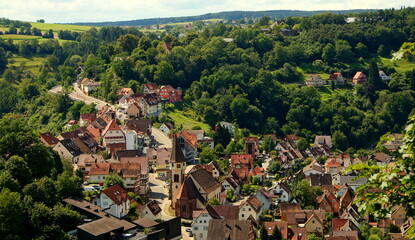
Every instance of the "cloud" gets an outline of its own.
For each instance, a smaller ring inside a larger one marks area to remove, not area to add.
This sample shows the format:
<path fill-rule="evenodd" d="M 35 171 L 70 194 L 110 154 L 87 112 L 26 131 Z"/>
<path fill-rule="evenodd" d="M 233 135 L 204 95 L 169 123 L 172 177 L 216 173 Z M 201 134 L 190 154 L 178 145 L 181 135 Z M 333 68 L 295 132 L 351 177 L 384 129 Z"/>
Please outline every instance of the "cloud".
<path fill-rule="evenodd" d="M 394 1 L 386 0 L 319 0 L 315 1 L 299 0 L 241 0 L 237 1 L 227 0 L 139 0 L 132 1 L 128 0 L 24 0 L 14 0 L 0 6 L 0 17 L 6 17 L 12 19 L 32 21 L 42 18 L 49 22 L 58 23 L 69 22 L 88 22 L 128 20 L 158 17 L 171 17 L 197 15 L 212 12 L 239 10 L 277 10 L 281 9 L 300 10 L 327 10 L 360 9 L 378 8 L 380 9 L 405 6 L 414 6 L 413 1 L 405 0 L 398 0 Z"/>

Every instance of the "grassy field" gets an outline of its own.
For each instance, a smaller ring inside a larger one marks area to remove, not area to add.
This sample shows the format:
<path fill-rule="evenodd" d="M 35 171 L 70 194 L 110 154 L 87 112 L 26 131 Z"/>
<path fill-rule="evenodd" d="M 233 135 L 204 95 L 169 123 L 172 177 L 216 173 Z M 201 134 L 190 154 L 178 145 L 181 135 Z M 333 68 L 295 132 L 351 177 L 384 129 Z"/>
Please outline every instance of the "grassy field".
<path fill-rule="evenodd" d="M 176 127 L 183 125 L 183 129 L 187 130 L 191 130 L 192 128 L 197 126 L 204 130 L 206 132 L 210 130 L 210 128 L 207 124 L 200 122 L 195 119 L 197 119 L 196 115 L 193 111 L 189 110 L 188 109 L 185 113 L 184 111 L 175 110 L 174 112 L 169 112 L 169 118 L 174 122 Z"/>
<path fill-rule="evenodd" d="M 12 39 L 15 44 L 21 41 L 25 40 L 29 40 L 36 39 L 40 42 L 43 42 L 48 40 L 50 39 L 39 37 L 41 36 L 25 35 L 12 34 L 9 34 L 5 35 L 0 35 L 0 38 L 5 39 Z M 58 40 L 60 43 L 70 41 L 70 40 L 55 39 Z"/>
<path fill-rule="evenodd" d="M 382 63 L 386 66 L 390 66 L 395 68 L 399 73 L 403 73 L 403 72 L 415 69 L 415 62 L 410 62 L 404 59 L 393 61 L 390 59 L 385 58 L 381 58 Z"/>
<path fill-rule="evenodd" d="M 82 32 L 88 31 L 91 27 L 92 26 L 87 26 L 71 25 L 59 24 L 43 23 L 31 22 L 32 27 L 35 27 L 41 30 L 42 31 L 47 31 L 50 29 L 51 29 L 55 32 L 59 32 L 61 30 L 69 30 L 73 31 Z"/>
<path fill-rule="evenodd" d="M 39 69 L 45 60 L 45 58 L 39 57 L 37 57 L 27 58 L 15 55 L 13 55 L 13 57 L 8 61 L 10 62 L 8 66 L 9 67 L 15 67 L 25 69 L 31 71 L 34 75 L 38 75 L 40 74 Z"/>

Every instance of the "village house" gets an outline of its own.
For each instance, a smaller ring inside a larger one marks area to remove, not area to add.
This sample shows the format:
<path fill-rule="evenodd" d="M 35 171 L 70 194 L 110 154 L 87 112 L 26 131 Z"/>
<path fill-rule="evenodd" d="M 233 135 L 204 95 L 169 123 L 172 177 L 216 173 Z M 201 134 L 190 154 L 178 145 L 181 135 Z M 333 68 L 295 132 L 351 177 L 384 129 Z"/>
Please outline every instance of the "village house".
<path fill-rule="evenodd" d="M 162 101 L 166 101 L 170 103 L 173 103 L 180 102 L 182 97 L 182 92 L 181 88 L 174 89 L 171 85 L 166 85 L 160 87 L 159 95 Z"/>
<path fill-rule="evenodd" d="M 321 77 L 321 76 L 316 74 L 311 74 L 307 80 L 305 80 L 305 84 L 306 86 L 317 87 L 321 87 L 325 85 L 326 83 Z"/>
<path fill-rule="evenodd" d="M 333 144 L 332 146 L 332 141 L 331 136 L 317 136 L 315 137 L 314 146 L 321 146 L 326 145 L 330 148 L 332 148 Z"/>
<path fill-rule="evenodd" d="M 94 80 L 86 78 L 84 78 L 81 82 L 81 90 L 87 95 L 89 95 L 90 92 L 94 91 L 100 86 L 101 82 L 95 82 Z"/>
<path fill-rule="evenodd" d="M 164 124 L 163 122 L 159 128 L 160 132 L 161 130 L 165 135 L 169 136 L 170 132 L 174 127 L 173 124 L 172 124 L 168 122 L 164 122 Z"/>
<path fill-rule="evenodd" d="M 60 140 L 53 148 L 53 150 L 57 152 L 60 157 L 66 159 L 71 160 L 72 163 L 76 163 L 78 160 L 79 155 L 84 154 L 82 153 L 89 154 L 93 152 L 78 138 L 68 138 L 66 139 Z"/>
<path fill-rule="evenodd" d="M 382 81 L 389 82 L 392 78 L 391 76 L 387 76 L 384 71 L 379 71 L 379 75 Z"/>
<path fill-rule="evenodd" d="M 89 124 L 90 123 L 94 122 L 96 119 L 97 118 L 96 113 L 83 113 L 85 114 L 80 114 L 80 118 L 79 123 L 80 126 L 85 126 Z"/>
<path fill-rule="evenodd" d="M 303 168 L 303 172 L 305 176 L 310 176 L 312 174 L 320 174 L 324 173 L 324 170 L 322 165 L 320 164 L 315 160 L 314 159 L 311 163 Z"/>
<path fill-rule="evenodd" d="M 223 121 L 222 121 L 218 123 L 220 124 L 218 125 L 220 125 L 228 130 L 231 135 L 233 135 L 235 131 L 235 125 L 231 123 Z"/>
<path fill-rule="evenodd" d="M 57 143 L 58 145 L 59 139 L 55 137 L 52 133 L 48 132 L 45 132 L 40 134 L 40 140 L 47 146 L 49 146 L 53 148 Z"/>
<path fill-rule="evenodd" d="M 247 220 L 251 215 L 257 221 L 262 211 L 262 204 L 260 200 L 254 195 L 251 195 L 244 201 L 240 204 L 239 209 L 239 220 Z"/>
<path fill-rule="evenodd" d="M 162 213 L 161 215 L 162 210 L 156 200 L 151 200 L 153 201 L 149 201 L 144 207 L 140 214 L 141 219 L 142 218 L 146 218 L 152 220 L 162 219 Z"/>
<path fill-rule="evenodd" d="M 146 83 L 148 84 L 144 84 L 143 89 L 143 93 L 145 94 L 154 93 L 159 94 L 160 89 L 159 88 L 156 83 Z"/>
<path fill-rule="evenodd" d="M 312 214 L 305 223 L 305 228 L 308 234 L 309 233 L 313 233 L 317 235 L 318 236 L 323 236 L 324 225 L 322 220 L 315 214 Z"/>
<path fill-rule="evenodd" d="M 363 72 L 359 71 L 357 72 L 356 73 L 353 78 L 353 84 L 363 84 L 367 82 L 367 78 L 365 74 Z"/>
<path fill-rule="evenodd" d="M 140 163 L 120 163 L 116 162 L 110 163 L 103 162 L 105 163 L 93 163 L 90 168 L 89 177 L 89 182 L 105 182 L 106 178 L 109 173 L 114 173 L 118 175 L 123 179 L 123 183 L 127 190 L 132 191 L 136 194 L 146 194 L 148 190 L 148 182 L 144 182 L 145 186 L 143 188 L 141 179 L 142 172 L 142 168 Z"/>
<path fill-rule="evenodd" d="M 281 234 L 283 239 L 288 239 L 288 224 L 285 222 L 280 221 L 277 221 L 273 222 L 264 222 L 264 226 L 267 231 L 269 237 L 270 236 L 271 236 L 275 227 L 277 227 L 279 230 Z"/>
<path fill-rule="evenodd" d="M 143 117 L 147 117 L 151 116 L 154 117 L 158 117 L 159 115 L 162 111 L 162 104 L 160 98 L 157 94 L 153 93 L 148 93 L 150 94 L 145 94 L 142 98 L 141 96 L 140 103 L 141 113 Z"/>
<path fill-rule="evenodd" d="M 128 214 L 130 206 L 130 200 L 128 197 L 127 193 L 120 185 L 114 185 L 102 191 L 93 201 L 94 204 L 104 209 L 105 212 L 110 214 L 118 218 L 121 218 Z"/>
<path fill-rule="evenodd" d="M 269 191 L 272 195 L 276 196 L 279 201 L 282 202 L 289 202 L 291 199 L 291 195 L 292 193 L 287 184 L 282 181 L 279 181 L 269 189 Z"/>
<path fill-rule="evenodd" d="M 117 93 L 118 96 L 128 96 L 134 94 L 134 91 L 130 88 L 122 88 L 118 90 Z"/>
<path fill-rule="evenodd" d="M 317 197 L 317 202 L 320 210 L 325 210 L 323 211 L 334 213 L 334 215 L 338 216 L 340 213 L 340 203 L 337 199 L 332 193 L 326 193 L 323 193 L 323 195 Z"/>
<path fill-rule="evenodd" d="M 330 75 L 329 80 L 330 82 L 334 82 L 335 85 L 344 85 L 346 82 L 346 80 L 341 73 L 334 73 Z"/>
<path fill-rule="evenodd" d="M 276 197 L 267 192 L 264 188 L 260 188 L 256 193 L 255 195 L 260 201 L 262 205 L 262 209 L 271 209 L 274 204 L 273 198 Z"/>
<path fill-rule="evenodd" d="M 384 153 L 375 153 L 369 158 L 374 161 L 375 161 L 376 165 L 380 166 L 381 167 L 388 165 L 393 159 L 392 156 L 388 155 Z"/>
<path fill-rule="evenodd" d="M 87 219 L 86 223 L 78 226 L 76 230 L 76 238 L 80 240 L 101 239 L 119 238 L 123 234 L 132 234 L 137 232 L 139 227 L 138 225 L 122 219 L 117 218 L 105 212 L 105 209 L 104 209 L 84 200 L 77 198 L 67 198 L 62 201 L 66 204 L 70 205 L 72 209 L 78 212 Z"/>
<path fill-rule="evenodd" d="M 341 164 L 337 162 L 335 158 L 331 158 L 327 160 L 325 164 L 325 169 L 327 174 L 331 174 L 332 175 L 337 174 L 341 172 Z"/>
<path fill-rule="evenodd" d="M 130 117 L 138 118 L 139 117 L 142 115 L 140 106 L 139 105 L 137 102 L 132 102 L 134 103 L 128 104 L 127 109 L 127 115 Z"/>
<path fill-rule="evenodd" d="M 214 149 L 214 141 L 212 138 L 206 137 L 204 135 L 204 131 L 202 130 L 182 130 L 181 132 L 176 134 L 177 137 L 181 148 L 183 150 L 185 158 L 188 163 L 192 163 L 195 164 L 196 162 L 196 158 L 198 154 L 198 150 L 197 149 L 199 145 L 199 144 L 206 143 L 210 148 Z"/>
<path fill-rule="evenodd" d="M 234 194 L 239 194 L 241 189 L 239 184 L 232 178 L 230 177 L 226 177 L 221 183 L 222 187 L 225 191 L 232 190 L 234 191 Z"/>
<path fill-rule="evenodd" d="M 207 239 L 207 235 L 209 226 L 209 222 L 213 219 L 221 219 L 221 218 L 217 212 L 215 211 L 211 205 L 207 204 L 205 208 L 201 211 L 193 211 L 193 217 L 192 230 L 195 240 L 203 240 Z"/>
<path fill-rule="evenodd" d="M 170 148 L 148 148 L 147 150 L 147 154 L 148 162 L 151 168 L 155 171 L 156 175 L 156 178 L 162 180 L 166 180 L 171 178 L 170 163 L 171 151 L 173 150 Z"/>
<path fill-rule="evenodd" d="M 239 210 L 238 206 L 225 205 L 211 206 L 207 204 L 204 210 L 197 210 L 193 211 L 193 216 L 192 231 L 195 239 L 199 240 L 200 239 L 206 239 L 208 231 L 209 225 L 210 220 L 215 219 L 219 219 L 238 220 L 238 214 Z"/>
<path fill-rule="evenodd" d="M 105 162 L 105 161 L 102 155 L 94 154 L 81 154 L 80 156 L 79 154 L 78 160 L 75 165 L 74 170 L 80 169 L 84 175 L 88 175 L 90 171 L 92 164 L 96 163 L 100 163 Z"/>
<path fill-rule="evenodd" d="M 116 119 L 112 119 L 105 128 L 102 133 L 103 141 L 103 145 L 106 146 L 112 144 L 121 143 L 125 143 L 125 135 L 123 131 L 122 131 L 120 127 L 117 123 Z"/>
<path fill-rule="evenodd" d="M 207 239 L 224 239 L 251 240 L 255 240 L 257 237 L 257 233 L 258 229 L 257 225 L 253 222 L 249 220 L 239 220 L 217 219 L 213 219 L 209 221 L 209 228 L 207 236 Z"/>

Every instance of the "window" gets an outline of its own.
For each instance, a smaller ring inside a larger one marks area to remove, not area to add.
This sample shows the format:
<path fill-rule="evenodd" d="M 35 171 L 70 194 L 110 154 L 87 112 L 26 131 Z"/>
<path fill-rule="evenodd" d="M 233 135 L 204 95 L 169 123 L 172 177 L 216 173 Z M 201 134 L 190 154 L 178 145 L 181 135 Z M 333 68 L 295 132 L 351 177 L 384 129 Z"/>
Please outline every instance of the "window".
<path fill-rule="evenodd" d="M 194 227 L 194 231 L 198 231 L 198 227 Z"/>
<path fill-rule="evenodd" d="M 244 214 L 242 214 L 242 219 L 244 216 Z"/>
<path fill-rule="evenodd" d="M 199 233 L 199 238 L 203 238 L 203 233 Z"/>
<path fill-rule="evenodd" d="M 179 175 L 178 174 L 174 174 L 174 182 L 179 182 Z"/>
<path fill-rule="evenodd" d="M 177 168 L 181 168 L 181 164 L 177 164 L 176 166 Z"/>

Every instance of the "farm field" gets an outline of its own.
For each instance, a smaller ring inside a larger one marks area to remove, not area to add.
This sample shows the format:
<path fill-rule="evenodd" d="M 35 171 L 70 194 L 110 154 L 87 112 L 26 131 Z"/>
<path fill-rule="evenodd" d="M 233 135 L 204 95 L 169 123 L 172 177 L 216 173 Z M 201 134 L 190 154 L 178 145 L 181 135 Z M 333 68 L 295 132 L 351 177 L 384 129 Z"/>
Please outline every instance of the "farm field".
<path fill-rule="evenodd" d="M 59 32 L 61 30 L 68 30 L 82 32 L 88 31 L 91 27 L 92 26 L 83 26 L 75 25 L 59 24 L 45 23 L 31 22 L 32 27 L 35 27 L 41 30 L 42 32 L 51 29 L 55 32 Z"/>

